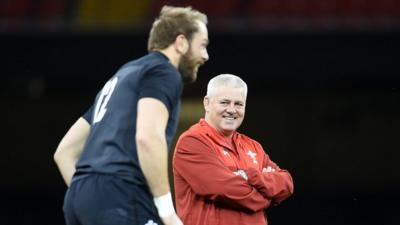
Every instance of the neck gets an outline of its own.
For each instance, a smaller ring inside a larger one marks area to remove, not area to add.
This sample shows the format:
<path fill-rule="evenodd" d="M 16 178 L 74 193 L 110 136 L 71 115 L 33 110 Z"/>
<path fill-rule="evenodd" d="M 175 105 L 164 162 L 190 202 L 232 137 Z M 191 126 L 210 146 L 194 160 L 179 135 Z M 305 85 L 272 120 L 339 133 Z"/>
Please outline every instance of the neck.
<path fill-rule="evenodd" d="M 162 50 L 157 50 L 166 56 L 170 61 L 172 65 L 177 69 L 180 61 L 181 56 L 175 51 L 175 49 L 169 47 Z"/>
<path fill-rule="evenodd" d="M 233 134 L 233 132 L 225 133 L 222 131 L 218 131 L 224 138 L 228 140 L 232 140 Z"/>

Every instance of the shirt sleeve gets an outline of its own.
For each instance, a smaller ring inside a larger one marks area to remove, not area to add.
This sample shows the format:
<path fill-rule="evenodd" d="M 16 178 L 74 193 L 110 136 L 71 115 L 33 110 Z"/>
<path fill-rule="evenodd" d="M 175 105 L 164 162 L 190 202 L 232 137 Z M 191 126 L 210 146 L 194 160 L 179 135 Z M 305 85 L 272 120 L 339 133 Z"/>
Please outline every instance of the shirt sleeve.
<path fill-rule="evenodd" d="M 190 136 L 183 136 L 178 142 L 175 150 L 173 164 L 174 172 L 180 175 L 188 183 L 192 190 L 197 195 L 202 196 L 217 203 L 222 203 L 228 207 L 239 208 L 243 208 L 255 212 L 269 207 L 270 201 L 263 196 L 242 177 L 234 175 L 216 156 L 212 148 L 206 143 L 198 138 Z"/>
<path fill-rule="evenodd" d="M 182 90 L 182 82 L 180 77 L 178 73 L 167 65 L 163 64 L 153 68 L 146 73 L 142 79 L 139 88 L 139 98 L 149 97 L 157 99 L 164 103 L 170 114 L 180 97 Z"/>
<path fill-rule="evenodd" d="M 278 204 L 293 194 L 294 188 L 293 181 L 290 173 L 286 170 L 281 169 L 278 165 L 271 160 L 267 154 L 264 155 L 263 168 L 270 172 L 260 171 L 254 168 L 249 168 L 246 172 L 248 179 L 249 183 L 252 185 L 265 197 L 273 200 L 273 205 Z"/>
<path fill-rule="evenodd" d="M 82 119 L 83 118 L 90 124 L 91 124 L 93 112 L 93 106 L 92 106 L 82 115 Z"/>

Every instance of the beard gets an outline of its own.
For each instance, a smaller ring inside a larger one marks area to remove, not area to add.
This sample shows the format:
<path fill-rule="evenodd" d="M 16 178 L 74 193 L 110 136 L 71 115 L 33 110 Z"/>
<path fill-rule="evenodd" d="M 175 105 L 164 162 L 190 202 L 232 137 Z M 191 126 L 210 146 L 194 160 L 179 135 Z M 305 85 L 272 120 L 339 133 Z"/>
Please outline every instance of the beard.
<path fill-rule="evenodd" d="M 178 71 L 181 73 L 183 83 L 185 84 L 189 84 L 194 82 L 197 78 L 198 67 L 204 63 L 200 60 L 196 60 L 193 56 L 191 49 L 189 49 L 188 52 L 181 57 L 178 67 Z"/>

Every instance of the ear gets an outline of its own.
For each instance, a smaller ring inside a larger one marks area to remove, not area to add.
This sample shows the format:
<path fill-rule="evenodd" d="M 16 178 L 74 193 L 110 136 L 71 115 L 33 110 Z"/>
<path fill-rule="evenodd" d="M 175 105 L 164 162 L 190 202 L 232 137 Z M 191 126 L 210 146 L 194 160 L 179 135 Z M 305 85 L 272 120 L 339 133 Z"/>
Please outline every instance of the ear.
<path fill-rule="evenodd" d="M 209 97 L 205 96 L 203 100 L 203 103 L 206 114 L 209 110 L 209 107 L 210 101 Z"/>
<path fill-rule="evenodd" d="M 189 43 L 187 39 L 184 35 L 181 34 L 177 36 L 175 42 L 175 48 L 177 51 L 178 52 L 183 55 L 184 54 L 189 50 Z"/>

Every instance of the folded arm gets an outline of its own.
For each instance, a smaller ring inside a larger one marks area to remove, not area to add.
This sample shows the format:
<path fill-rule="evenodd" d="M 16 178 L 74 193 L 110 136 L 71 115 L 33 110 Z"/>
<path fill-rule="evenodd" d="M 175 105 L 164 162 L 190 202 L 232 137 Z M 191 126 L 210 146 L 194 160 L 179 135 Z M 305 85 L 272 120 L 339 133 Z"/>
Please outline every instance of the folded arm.
<path fill-rule="evenodd" d="M 258 171 L 257 169 L 253 168 L 246 170 L 246 175 L 247 173 L 249 183 L 257 189 L 263 196 L 267 198 L 272 199 L 274 204 L 278 204 L 287 198 L 293 193 L 294 189 L 293 181 L 290 173 L 286 170 L 279 168 L 279 166 L 269 159 L 267 154 L 263 163 L 263 171 Z"/>

